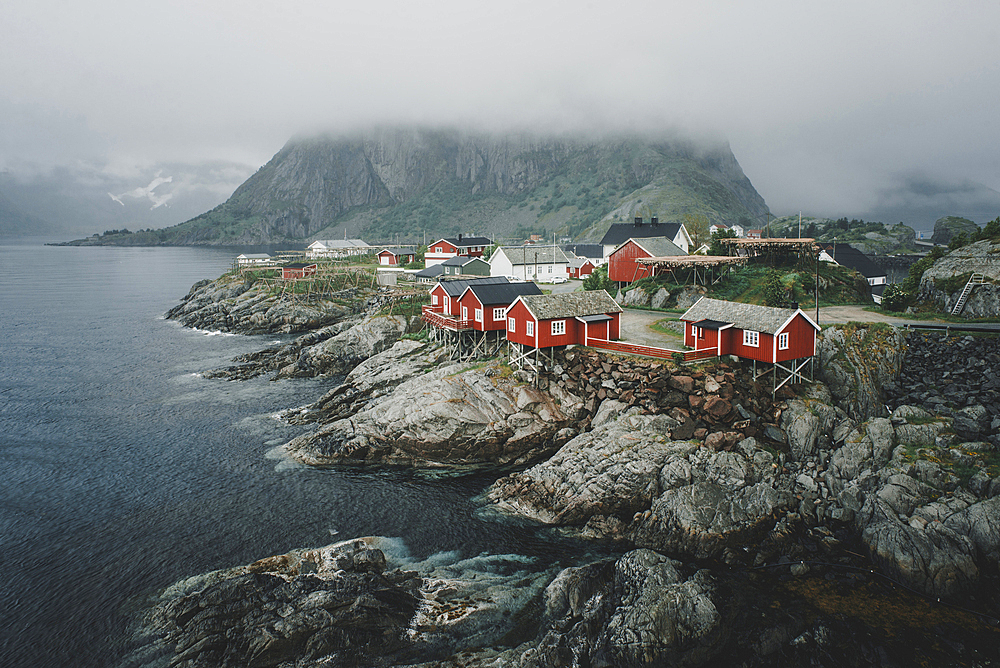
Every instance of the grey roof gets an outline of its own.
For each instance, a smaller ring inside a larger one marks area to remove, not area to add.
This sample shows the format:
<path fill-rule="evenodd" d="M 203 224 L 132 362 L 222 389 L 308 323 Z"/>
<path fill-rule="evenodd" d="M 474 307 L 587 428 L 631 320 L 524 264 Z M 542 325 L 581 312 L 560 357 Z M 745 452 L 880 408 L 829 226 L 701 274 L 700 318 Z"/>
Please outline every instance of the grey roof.
<path fill-rule="evenodd" d="M 707 320 L 729 323 L 740 329 L 773 334 L 796 313 L 798 309 L 788 309 L 733 302 L 702 297 L 681 316 L 681 320 L 692 322 Z"/>
<path fill-rule="evenodd" d="M 664 236 L 659 237 L 639 238 L 630 238 L 630 240 L 637 244 L 642 249 L 649 253 L 651 257 L 660 257 L 688 255 L 669 238 Z"/>
<path fill-rule="evenodd" d="M 492 284 L 509 284 L 508 278 L 499 276 L 497 277 L 472 277 L 453 280 L 443 280 L 439 283 L 444 289 L 447 295 L 454 298 L 460 297 L 467 287 L 473 284 L 485 285 Z"/>
<path fill-rule="evenodd" d="M 520 295 L 542 295 L 541 289 L 534 282 L 524 282 L 522 283 L 490 284 L 474 283 L 465 290 L 471 290 L 483 305 L 509 305 Z"/>
<path fill-rule="evenodd" d="M 561 248 L 553 246 L 529 246 L 501 246 L 498 250 L 502 250 L 514 266 L 542 264 L 568 263 L 568 259 Z"/>
<path fill-rule="evenodd" d="M 444 270 L 440 263 L 419 271 L 414 274 L 417 278 L 432 278 L 437 277 L 443 274 Z"/>
<path fill-rule="evenodd" d="M 270 255 L 266 253 L 251 253 L 247 254 L 242 254 L 238 256 L 238 258 L 253 259 L 270 259 Z"/>
<path fill-rule="evenodd" d="M 480 257 L 458 256 L 453 256 L 441 263 L 448 266 L 464 266 L 474 261 L 478 261 L 488 265 L 488 263 Z"/>
<path fill-rule="evenodd" d="M 415 251 L 413 249 L 393 248 L 385 248 L 380 252 L 389 252 L 395 255 L 415 255 Z"/>
<path fill-rule="evenodd" d="M 578 256 L 594 259 L 602 259 L 604 255 L 603 250 L 603 246 L 600 244 L 571 244 L 562 246 L 564 251 L 571 252 Z"/>
<path fill-rule="evenodd" d="M 589 262 L 593 265 L 591 258 L 587 257 L 574 257 L 569 259 L 569 266 L 572 268 L 581 268 L 585 264 Z"/>
<path fill-rule="evenodd" d="M 637 225 L 633 223 L 613 223 L 602 239 L 601 245 L 619 245 L 630 239 L 635 239 L 653 237 L 667 237 L 671 239 L 675 238 L 682 224 L 674 222 L 675 223 L 659 223 L 655 225 L 648 223 Z"/>
<path fill-rule="evenodd" d="M 438 240 L 446 241 L 457 247 L 487 246 L 492 245 L 492 241 L 488 238 L 479 236 L 463 236 L 461 239 L 457 238 L 443 238 Z"/>
<path fill-rule="evenodd" d="M 621 312 L 622 308 L 603 290 L 577 292 L 521 297 L 521 300 L 536 319 L 543 320 L 558 318 L 567 318 Z"/>

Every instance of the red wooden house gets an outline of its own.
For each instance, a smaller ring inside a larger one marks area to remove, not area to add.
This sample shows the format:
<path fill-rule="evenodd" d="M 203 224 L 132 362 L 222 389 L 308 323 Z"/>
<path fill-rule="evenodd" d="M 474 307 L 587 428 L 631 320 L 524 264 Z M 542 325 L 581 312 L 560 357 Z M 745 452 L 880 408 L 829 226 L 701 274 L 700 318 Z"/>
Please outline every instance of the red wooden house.
<path fill-rule="evenodd" d="M 459 300 L 467 287 L 472 284 L 506 284 L 510 282 L 504 277 L 470 277 L 465 279 L 449 280 L 441 280 L 430 290 L 431 304 L 428 310 L 450 316 L 460 316 L 461 312 Z"/>
<path fill-rule="evenodd" d="M 587 345 L 588 339 L 614 340 L 619 339 L 621 307 L 604 290 L 518 297 L 507 310 L 507 341 L 535 349 L 541 349 L 572 344 Z"/>
<path fill-rule="evenodd" d="M 592 261 L 584 257 L 570 258 L 568 270 L 568 274 L 570 278 L 582 279 L 587 277 L 594 271 L 595 267 Z"/>
<path fill-rule="evenodd" d="M 467 287 L 459 299 L 462 320 L 471 320 L 473 330 L 481 331 L 492 331 L 505 330 L 507 323 L 507 309 L 519 296 L 533 296 L 542 294 L 541 290 L 534 282 L 514 283 L 488 283 L 474 282 Z"/>
<path fill-rule="evenodd" d="M 622 283 L 630 283 L 651 275 L 655 268 L 651 266 L 638 264 L 636 260 L 640 258 L 676 256 L 688 255 L 667 237 L 650 237 L 648 238 L 630 239 L 609 255 L 608 272 L 610 280 Z"/>
<path fill-rule="evenodd" d="M 416 255 L 415 251 L 409 249 L 393 248 L 385 248 L 377 254 L 378 264 L 382 266 L 400 266 L 415 261 Z"/>
<path fill-rule="evenodd" d="M 282 280 L 300 279 L 317 274 L 317 264 L 301 263 L 294 263 L 282 266 Z"/>
<path fill-rule="evenodd" d="M 741 358 L 774 364 L 812 357 L 816 354 L 816 335 L 820 327 L 800 309 L 785 309 L 711 299 L 703 297 L 679 318 L 685 322 L 685 344 L 698 350 L 713 349 L 720 355 L 734 355 Z"/>
<path fill-rule="evenodd" d="M 457 238 L 442 238 L 430 244 L 425 252 L 425 268 L 439 264 L 452 257 L 460 256 L 475 257 L 483 257 L 486 248 L 492 244 L 491 239 L 484 237 L 464 237 L 460 233 Z"/>

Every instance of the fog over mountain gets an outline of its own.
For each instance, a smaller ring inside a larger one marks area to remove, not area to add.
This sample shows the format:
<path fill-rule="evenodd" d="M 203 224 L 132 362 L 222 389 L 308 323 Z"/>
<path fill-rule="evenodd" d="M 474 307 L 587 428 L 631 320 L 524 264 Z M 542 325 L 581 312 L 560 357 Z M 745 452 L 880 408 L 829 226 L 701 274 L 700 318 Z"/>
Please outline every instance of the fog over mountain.
<path fill-rule="evenodd" d="M 113 227 L 132 217 L 134 227 L 177 223 L 185 201 L 204 201 L 206 209 L 225 200 L 243 179 L 219 175 L 211 164 L 227 164 L 249 176 L 295 135 L 337 133 L 384 124 L 448 126 L 496 132 L 614 132 L 677 131 L 728 140 L 743 170 L 774 212 L 905 220 L 918 227 L 948 213 L 983 221 L 999 215 L 991 192 L 1000 191 L 1000 115 L 996 114 L 995 91 L 1000 89 L 1000 63 L 995 56 L 1000 4 L 985 1 L 804 3 L 787 0 L 765 3 L 628 1 L 616 3 L 535 2 L 461 3 L 455 1 L 338 3 L 297 0 L 287 3 L 127 3 L 111 0 L 66 5 L 52 0 L 13 0 L 6 4 L 0 33 L 0 170 L 21 185 L 62 182 L 71 173 L 120 210 L 115 214 L 87 202 L 87 215 L 108 222 L 89 229 Z M 166 202 L 151 211 L 154 199 L 120 196 L 145 189 Z M 51 208 L 25 214 L 58 217 L 53 224 L 76 224 Z M 166 168 L 187 164 L 187 178 Z M 20 206 L 28 201 L 19 194 L 5 193 Z"/>

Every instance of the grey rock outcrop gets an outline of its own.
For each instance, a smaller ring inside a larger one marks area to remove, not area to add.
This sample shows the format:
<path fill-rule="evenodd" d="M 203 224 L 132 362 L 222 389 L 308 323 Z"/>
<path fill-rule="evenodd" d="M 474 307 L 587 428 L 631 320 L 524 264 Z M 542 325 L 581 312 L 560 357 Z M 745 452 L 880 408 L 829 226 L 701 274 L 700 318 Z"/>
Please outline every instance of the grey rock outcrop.
<path fill-rule="evenodd" d="M 510 463 L 530 460 L 556 448 L 573 435 L 569 419 L 551 395 L 517 383 L 508 378 L 491 378 L 478 369 L 468 369 L 465 365 L 452 364 L 410 379 L 396 387 L 391 393 L 365 406 L 360 412 L 324 425 L 315 431 L 292 440 L 282 448 L 292 458 L 303 463 L 320 466 L 338 463 L 369 463 L 435 465 L 445 464 Z"/>
<path fill-rule="evenodd" d="M 195 284 L 181 302 L 166 313 L 165 318 L 176 320 L 185 326 L 204 330 L 251 335 L 257 334 L 294 333 L 318 329 L 338 322 L 352 315 L 356 311 L 341 304 L 346 301 L 354 301 L 360 309 L 368 295 L 367 291 L 353 288 L 341 292 L 317 295 L 307 303 L 290 300 L 263 288 L 259 284 L 251 284 L 232 274 L 226 274 L 214 281 L 204 280 Z"/>
<path fill-rule="evenodd" d="M 892 327 L 871 325 L 867 326 L 833 326 L 820 333 L 817 344 L 822 379 L 829 389 L 837 405 L 856 421 L 863 421 L 873 417 L 883 417 L 887 416 L 883 387 L 897 378 L 901 369 L 906 348 L 905 339 L 900 331 Z"/>
<path fill-rule="evenodd" d="M 622 305 L 627 307 L 631 306 L 633 307 L 638 306 L 642 307 L 649 306 L 651 298 L 644 288 L 640 287 L 635 287 L 624 293 Z"/>
<path fill-rule="evenodd" d="M 955 284 L 954 277 L 967 277 L 973 273 L 981 273 L 986 277 L 987 283 L 974 287 L 960 315 L 966 318 L 994 318 L 1000 316 L 1000 242 L 989 240 L 981 240 L 954 250 L 937 260 L 923 273 L 918 290 L 918 299 L 933 303 L 938 310 L 950 311 L 957 302 L 965 285 L 964 279 Z"/>

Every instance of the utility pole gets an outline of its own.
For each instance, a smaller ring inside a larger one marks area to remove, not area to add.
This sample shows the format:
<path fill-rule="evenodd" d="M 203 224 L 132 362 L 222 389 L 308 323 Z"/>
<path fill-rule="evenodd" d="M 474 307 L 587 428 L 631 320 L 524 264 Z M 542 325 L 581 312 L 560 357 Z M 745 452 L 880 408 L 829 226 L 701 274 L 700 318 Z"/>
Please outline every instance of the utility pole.
<path fill-rule="evenodd" d="M 821 248 L 817 247 L 816 254 L 816 269 L 815 292 L 815 321 L 818 326 L 819 324 L 819 279 L 820 257 Z"/>
<path fill-rule="evenodd" d="M 802 215 L 800 210 L 799 214 L 798 227 L 798 238 L 802 239 L 801 234 L 801 227 Z"/>

